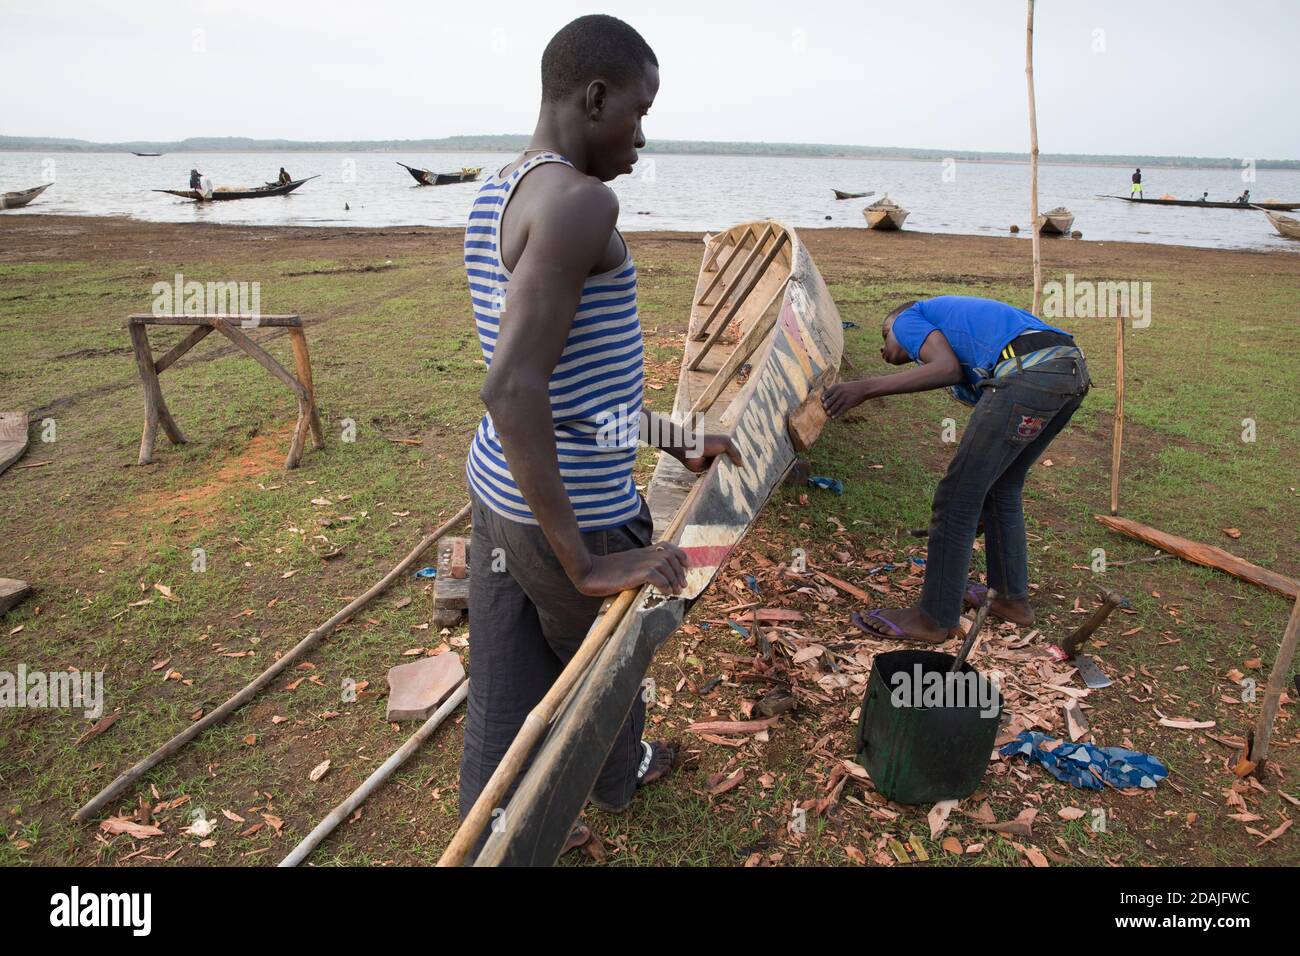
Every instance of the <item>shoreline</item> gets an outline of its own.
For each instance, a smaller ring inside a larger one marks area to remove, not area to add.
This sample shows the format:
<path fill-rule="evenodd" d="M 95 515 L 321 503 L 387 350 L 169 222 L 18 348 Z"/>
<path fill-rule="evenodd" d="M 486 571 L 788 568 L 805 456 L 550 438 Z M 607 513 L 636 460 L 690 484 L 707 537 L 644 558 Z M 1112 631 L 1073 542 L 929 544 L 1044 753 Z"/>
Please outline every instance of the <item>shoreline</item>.
<path fill-rule="evenodd" d="M 233 238 L 236 233 L 253 233 L 261 239 L 277 238 L 298 241 L 331 241 L 350 234 L 365 238 L 426 236 L 443 240 L 453 236 L 458 242 L 463 236 L 463 227 L 413 223 L 382 226 L 334 224 L 295 225 L 157 221 L 112 214 L 107 215 L 21 212 L 14 211 L 3 214 L 11 236 L 20 231 L 31 235 L 46 232 L 53 238 L 67 238 L 71 229 L 93 240 L 95 233 L 131 233 L 154 236 L 163 241 L 180 236 L 185 230 L 198 230 Z M 989 244 L 1008 249 L 1008 244 L 1029 242 L 1028 230 L 1017 234 L 944 233 L 907 230 L 884 234 L 858 226 L 819 226 L 798 228 L 799 235 L 838 244 L 855 236 L 874 255 L 897 248 L 913 248 L 914 242 L 959 246 Z M 1290 249 L 1225 248 L 1122 240 L 1092 240 L 1046 237 L 1042 244 L 1044 263 L 1070 260 L 1069 250 L 1144 252 L 1157 260 L 1173 253 L 1201 256 L 1264 256 L 1280 262 L 1300 262 Z M 711 230 L 631 229 L 624 230 L 632 242 L 698 241 Z M 0 233 L 0 262 L 51 261 L 14 256 Z M 1029 267 L 1029 247 L 1023 247 L 1027 271 Z"/>

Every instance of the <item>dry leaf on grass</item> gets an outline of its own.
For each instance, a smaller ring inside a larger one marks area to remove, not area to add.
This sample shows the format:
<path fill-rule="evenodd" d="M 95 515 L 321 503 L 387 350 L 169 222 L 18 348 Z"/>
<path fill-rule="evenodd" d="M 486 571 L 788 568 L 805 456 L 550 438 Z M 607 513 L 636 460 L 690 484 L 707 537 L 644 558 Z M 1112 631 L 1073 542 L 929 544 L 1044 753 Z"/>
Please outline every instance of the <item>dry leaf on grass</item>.
<path fill-rule="evenodd" d="M 120 834 L 125 833 L 137 839 L 144 839 L 163 835 L 163 831 L 156 826 L 140 824 L 126 817 L 116 816 L 108 818 L 101 822 L 100 829 L 110 834 Z"/>
<path fill-rule="evenodd" d="M 309 779 L 314 782 L 318 781 L 329 771 L 331 764 L 331 760 L 326 759 L 311 770 L 309 774 Z"/>

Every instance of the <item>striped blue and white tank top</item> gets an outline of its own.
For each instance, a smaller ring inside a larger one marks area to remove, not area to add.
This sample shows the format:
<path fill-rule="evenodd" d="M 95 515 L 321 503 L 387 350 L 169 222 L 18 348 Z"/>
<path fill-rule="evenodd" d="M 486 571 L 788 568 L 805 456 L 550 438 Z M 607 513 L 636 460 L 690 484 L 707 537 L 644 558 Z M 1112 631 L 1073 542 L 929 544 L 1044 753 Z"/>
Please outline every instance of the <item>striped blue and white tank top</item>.
<path fill-rule="evenodd" d="M 638 514 L 642 506 L 633 478 L 643 394 L 643 337 L 636 304 L 636 271 L 629 251 L 618 268 L 586 279 L 564 351 L 550 377 L 549 392 L 561 477 L 582 530 L 597 530 L 624 525 Z M 505 177 L 495 174 L 482 183 L 471 210 L 465 236 L 465 265 L 476 326 L 485 362 L 490 368 L 503 312 L 508 312 L 510 274 L 501 260 L 500 222 L 514 189 L 530 170 L 548 162 L 572 163 L 558 154 L 547 152 L 530 159 Z M 490 414 L 484 414 L 470 447 L 466 472 L 473 492 L 493 511 L 508 519 L 534 526 L 537 522 L 511 474 Z"/>

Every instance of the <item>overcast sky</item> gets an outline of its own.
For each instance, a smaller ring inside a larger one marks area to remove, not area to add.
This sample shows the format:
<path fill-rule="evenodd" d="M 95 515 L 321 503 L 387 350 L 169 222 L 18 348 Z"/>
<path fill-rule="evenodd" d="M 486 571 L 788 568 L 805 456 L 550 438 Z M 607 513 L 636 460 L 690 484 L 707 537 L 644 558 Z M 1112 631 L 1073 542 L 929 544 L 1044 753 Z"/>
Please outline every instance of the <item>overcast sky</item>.
<path fill-rule="evenodd" d="M 0 0 L 0 134 L 73 137 L 98 141 L 167 140 L 213 135 L 336 140 L 440 137 L 461 133 L 530 133 L 537 113 L 539 55 L 554 31 L 577 15 L 599 11 L 623 17 L 644 35 L 660 59 L 663 87 L 645 126 L 648 138 L 835 143 L 956 149 L 1026 151 L 1028 142 L 1024 55 L 1025 0 L 801 0 L 706 3 L 690 0 L 644 2 L 339 0 Z M 1040 147 L 1044 152 L 1204 155 L 1300 159 L 1299 3 L 1294 0 L 1038 0 L 1035 61 Z"/>

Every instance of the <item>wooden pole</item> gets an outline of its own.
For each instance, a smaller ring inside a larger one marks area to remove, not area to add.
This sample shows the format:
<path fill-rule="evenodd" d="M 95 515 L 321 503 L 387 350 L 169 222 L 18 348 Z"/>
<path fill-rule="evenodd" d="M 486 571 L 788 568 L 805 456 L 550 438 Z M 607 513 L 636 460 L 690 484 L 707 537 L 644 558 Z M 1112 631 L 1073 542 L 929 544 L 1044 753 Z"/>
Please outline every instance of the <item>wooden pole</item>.
<path fill-rule="evenodd" d="M 408 570 L 422 554 L 471 513 L 468 501 L 459 511 L 433 532 L 422 539 L 413 550 L 376 584 L 302 639 L 299 643 L 234 696 L 123 773 L 74 814 L 72 819 L 77 822 L 85 821 L 100 811 L 132 783 L 163 760 L 180 750 L 210 727 L 220 723 L 254 697 L 281 673 L 312 650 L 341 624 L 368 604 Z"/>
<path fill-rule="evenodd" d="M 1033 46 L 1034 0 L 1028 0 L 1026 40 L 1026 72 L 1028 93 L 1030 137 L 1031 207 L 1031 237 L 1034 287 L 1032 313 L 1037 316 L 1041 311 L 1042 288 L 1041 251 L 1038 223 L 1039 215 L 1038 192 L 1038 159 L 1039 155 L 1033 73 Z"/>
<path fill-rule="evenodd" d="M 1168 533 L 1126 518 L 1095 514 L 1095 519 L 1108 528 L 1138 539 L 1187 561 L 1220 570 L 1253 584 L 1275 592 L 1290 600 L 1300 599 L 1300 581 L 1259 566 L 1217 547 L 1197 542 Z"/>
<path fill-rule="evenodd" d="M 1283 640 L 1269 678 L 1263 706 L 1255 729 L 1254 745 L 1249 758 L 1260 769 L 1267 757 L 1270 740 L 1284 682 L 1289 673 L 1300 636 L 1300 598 L 1297 598 L 1284 633 Z"/>
<path fill-rule="evenodd" d="M 443 721 L 467 698 L 469 681 L 462 681 L 447 699 L 410 738 L 379 767 L 345 800 L 333 809 L 277 866 L 282 867 L 297 866 L 331 833 L 421 747 Z"/>
<path fill-rule="evenodd" d="M 582 676 L 639 594 L 641 589 L 630 589 L 620 593 L 595 623 L 579 648 L 544 697 L 529 713 L 513 741 L 438 862 L 439 867 L 462 866 L 479 836 L 488 824 L 493 810 L 498 807 L 535 747 L 545 734 L 560 705 Z"/>
<path fill-rule="evenodd" d="M 1126 310 L 1121 308 L 1117 317 L 1116 338 L 1116 386 L 1112 441 L 1110 515 L 1118 515 L 1119 507 L 1119 488 L 1124 419 L 1125 372 L 1124 351 L 1125 338 Z"/>
<path fill-rule="evenodd" d="M 438 862 L 439 867 L 462 866 L 494 812 L 500 806 L 534 749 L 544 736 L 560 707 L 583 676 L 647 585 L 621 592 L 596 620 L 577 651 L 540 702 L 528 714 L 518 733 Z M 678 534 L 695 498 L 705 483 L 700 475 L 661 540 L 670 542 Z"/>

